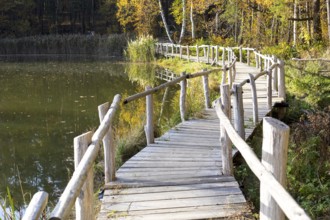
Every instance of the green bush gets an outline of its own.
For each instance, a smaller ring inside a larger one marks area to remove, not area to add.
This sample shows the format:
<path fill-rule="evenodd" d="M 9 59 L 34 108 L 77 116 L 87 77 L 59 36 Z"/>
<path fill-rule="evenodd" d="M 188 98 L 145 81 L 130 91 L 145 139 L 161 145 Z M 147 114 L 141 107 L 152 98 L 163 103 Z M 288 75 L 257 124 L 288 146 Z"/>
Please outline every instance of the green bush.
<path fill-rule="evenodd" d="M 128 42 L 128 46 L 126 51 L 125 52 L 126 57 L 131 61 L 134 62 L 147 62 L 154 61 L 155 59 L 155 42 L 156 44 L 155 38 L 154 40 L 152 36 L 143 36 L 133 41 Z"/>
<path fill-rule="evenodd" d="M 330 132 L 330 108 L 324 111 L 318 111 L 314 113 L 310 113 L 303 115 L 298 123 L 293 124 L 288 157 L 288 188 L 292 194 L 306 211 L 310 214 L 312 218 L 330 218 Z"/>

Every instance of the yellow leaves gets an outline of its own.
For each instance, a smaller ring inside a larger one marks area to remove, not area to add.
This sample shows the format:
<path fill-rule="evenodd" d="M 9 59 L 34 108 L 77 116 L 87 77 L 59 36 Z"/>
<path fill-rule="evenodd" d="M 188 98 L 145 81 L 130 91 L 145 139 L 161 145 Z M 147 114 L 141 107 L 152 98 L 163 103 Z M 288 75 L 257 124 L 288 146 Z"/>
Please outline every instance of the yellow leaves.
<path fill-rule="evenodd" d="M 151 34 L 153 27 L 156 23 L 155 18 L 158 13 L 158 6 L 156 1 L 152 0 L 118 0 L 117 3 L 118 10 L 116 15 L 120 23 L 125 29 L 132 25 L 134 26 L 136 31 L 140 34 Z"/>

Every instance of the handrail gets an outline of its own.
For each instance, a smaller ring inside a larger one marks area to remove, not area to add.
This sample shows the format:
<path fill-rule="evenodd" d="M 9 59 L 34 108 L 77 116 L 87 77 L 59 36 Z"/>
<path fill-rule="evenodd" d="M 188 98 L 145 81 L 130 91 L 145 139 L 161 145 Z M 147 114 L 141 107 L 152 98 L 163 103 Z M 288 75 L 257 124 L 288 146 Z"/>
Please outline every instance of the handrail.
<path fill-rule="evenodd" d="M 203 84 L 205 100 L 205 107 L 209 109 L 210 105 L 208 86 L 208 75 L 215 72 L 223 71 L 223 78 L 222 85 L 226 83 L 226 75 L 231 86 L 235 78 L 236 72 L 236 64 L 238 60 L 233 50 L 239 49 L 239 61 L 242 62 L 242 50 L 247 50 L 248 54 L 247 62 L 249 63 L 250 51 L 253 51 L 258 59 L 258 62 L 256 58 L 256 65 L 259 66 L 261 58 L 265 58 L 265 70 L 254 76 L 249 73 L 249 79 L 244 80 L 238 84 L 234 84 L 232 92 L 228 89 L 227 94 L 232 94 L 238 97 L 242 96 L 241 87 L 247 83 L 251 83 L 254 117 L 254 123 L 258 123 L 257 110 L 258 112 L 255 81 L 263 75 L 268 75 L 268 106 L 271 106 L 272 88 L 271 81 L 274 70 L 280 69 L 278 76 L 279 82 L 279 97 L 284 98 L 285 94 L 284 81 L 284 64 L 282 60 L 277 61 L 274 57 L 269 57 L 258 53 L 255 49 L 238 47 L 233 48 L 229 47 L 223 47 L 210 45 L 194 46 L 185 46 L 167 43 L 163 44 L 156 43 L 156 52 L 164 53 L 162 46 L 166 46 L 165 53 L 169 53 L 168 47 L 172 47 L 172 54 L 174 54 L 173 48 L 179 48 L 180 57 L 182 57 L 182 48 L 186 48 L 188 60 L 190 56 L 189 48 L 196 48 L 197 62 L 199 62 L 199 48 L 203 48 L 204 56 L 209 63 L 209 54 L 211 51 L 211 59 L 219 64 L 219 49 L 221 49 L 223 62 L 221 68 L 206 70 L 190 74 L 183 73 L 178 77 L 170 81 L 153 88 L 149 88 L 145 91 L 128 97 L 122 102 L 124 104 L 143 97 L 147 97 L 147 119 L 148 123 L 145 130 L 148 138 L 148 144 L 153 142 L 152 121 L 153 107 L 152 94 L 160 90 L 176 84 L 180 82 L 181 87 L 180 100 L 180 110 L 181 120 L 185 121 L 185 103 L 187 79 L 199 77 L 203 77 Z M 108 102 L 98 107 L 101 121 L 100 125 L 92 137 L 86 138 L 89 145 L 86 152 L 80 162 L 51 215 L 51 219 L 65 219 L 68 215 L 83 185 L 99 151 L 101 141 L 107 142 L 111 135 L 107 135 L 110 131 L 114 115 L 121 99 L 120 95 L 116 95 L 110 108 Z M 105 181 L 113 181 L 115 177 L 114 165 L 109 164 L 105 167 L 110 167 L 108 177 Z M 241 137 L 244 136 L 244 121 L 234 125 L 241 128 Z M 236 97 L 237 103 L 234 103 L 234 109 L 241 108 L 242 102 Z M 237 115 L 243 115 L 239 110 L 235 110 Z M 114 147 L 110 146 L 111 151 L 106 150 L 113 153 Z M 114 163 L 114 154 L 110 160 Z M 42 206 L 41 211 L 45 208 Z M 178 53 L 177 49 L 175 52 Z"/>
<path fill-rule="evenodd" d="M 35 193 L 28 207 L 25 212 L 24 216 L 23 216 L 22 220 L 36 220 L 40 219 L 41 215 L 43 211 L 46 207 L 48 200 L 48 193 L 42 191 L 38 191 L 40 192 Z"/>
<path fill-rule="evenodd" d="M 217 114 L 220 120 L 222 125 L 225 129 L 232 142 L 242 155 L 248 165 L 253 172 L 258 178 L 266 187 L 268 191 L 289 219 L 297 219 L 304 220 L 310 219 L 308 215 L 305 212 L 296 202 L 290 195 L 276 179 L 272 173 L 265 168 L 253 151 L 247 144 L 240 136 L 236 131 L 232 124 L 223 111 L 221 105 L 221 98 L 213 103 Z"/>
<path fill-rule="evenodd" d="M 197 72 L 196 73 L 183 75 L 172 80 L 168 82 L 162 84 L 156 87 L 150 89 L 143 92 L 137 93 L 133 95 L 126 98 L 123 102 L 123 104 L 126 104 L 137 99 L 145 97 L 149 95 L 157 92 L 168 87 L 176 84 L 182 81 L 182 80 L 194 78 L 196 77 L 208 75 L 217 71 L 221 70 L 223 69 L 212 69 L 212 70 Z"/>
<path fill-rule="evenodd" d="M 109 129 L 111 125 L 117 108 L 118 108 L 121 97 L 120 95 L 116 95 L 111 106 L 109 110 L 100 124 L 100 125 L 93 135 L 91 139 L 91 144 L 89 145 L 87 150 L 78 166 L 74 172 L 70 180 L 60 198 L 59 201 L 52 212 L 50 219 L 66 219 L 69 214 L 80 191 L 87 177 L 88 171 L 91 169 L 99 151 L 101 142 L 103 138 Z"/>

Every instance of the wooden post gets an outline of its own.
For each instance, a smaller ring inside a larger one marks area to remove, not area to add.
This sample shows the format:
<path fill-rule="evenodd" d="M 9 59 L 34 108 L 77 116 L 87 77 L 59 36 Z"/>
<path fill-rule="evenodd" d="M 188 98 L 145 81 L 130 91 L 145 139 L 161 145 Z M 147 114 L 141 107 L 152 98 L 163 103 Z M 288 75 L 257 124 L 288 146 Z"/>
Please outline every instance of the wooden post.
<path fill-rule="evenodd" d="M 182 59 L 182 47 L 183 46 L 179 45 L 180 59 Z"/>
<path fill-rule="evenodd" d="M 253 102 L 252 101 L 253 107 L 253 119 L 254 125 L 257 125 L 258 121 L 258 105 L 257 96 L 255 80 L 254 76 L 251 74 L 249 74 L 249 79 L 251 87 L 252 100 Z"/>
<path fill-rule="evenodd" d="M 189 62 L 190 60 L 190 50 L 189 52 L 190 49 L 188 45 L 187 47 L 187 58 Z"/>
<path fill-rule="evenodd" d="M 174 47 L 172 43 L 171 45 L 171 50 L 173 56 L 174 54 Z"/>
<path fill-rule="evenodd" d="M 82 188 L 81 189 L 79 196 L 77 197 L 75 205 L 76 217 L 77 220 L 85 220 L 94 219 L 94 209 L 93 202 L 94 198 L 93 187 L 93 179 L 94 181 L 93 173 L 93 169 L 92 166 L 88 172 L 87 177 L 87 178 Z M 75 168 L 76 170 L 78 166 L 85 153 L 86 152 L 89 145 L 91 143 L 93 132 L 90 131 L 74 138 L 74 156 Z"/>
<path fill-rule="evenodd" d="M 222 80 L 221 85 L 227 84 L 226 83 L 227 71 L 227 67 L 225 64 L 223 67 L 222 78 Z"/>
<path fill-rule="evenodd" d="M 203 46 L 203 57 L 206 58 L 207 57 L 206 52 L 206 48 L 207 47 Z"/>
<path fill-rule="evenodd" d="M 205 103 L 205 108 L 207 109 L 211 107 L 211 104 L 209 92 L 209 86 L 208 75 L 203 75 L 202 78 L 204 91 Z M 203 72 L 204 70 L 204 72 L 208 70 L 204 69 Z"/>
<path fill-rule="evenodd" d="M 233 81 L 235 81 L 236 77 L 236 62 L 235 62 L 232 67 L 233 71 Z"/>
<path fill-rule="evenodd" d="M 286 100 L 286 96 L 285 81 L 285 72 L 284 65 L 285 65 L 283 60 L 278 59 L 279 64 L 279 68 L 278 83 L 278 97 L 283 98 L 284 102 Z"/>
<path fill-rule="evenodd" d="M 240 46 L 239 49 L 239 57 L 241 63 L 243 59 L 242 58 L 242 46 Z"/>
<path fill-rule="evenodd" d="M 222 54 L 222 62 L 223 68 L 226 64 L 225 57 L 225 47 L 223 47 Z"/>
<path fill-rule="evenodd" d="M 263 120 L 263 133 L 262 156 L 262 163 L 267 170 L 271 172 L 281 185 L 286 189 L 286 177 L 287 157 L 289 137 L 289 133 L 290 131 L 289 126 L 278 120 L 270 117 L 265 117 Z M 272 197 L 267 189 L 268 187 L 261 182 L 260 189 L 260 220 L 270 220 L 274 219 L 279 220 L 285 220 L 285 215 Z"/>
<path fill-rule="evenodd" d="M 108 131 L 104 137 L 103 140 L 104 155 L 105 183 L 112 182 L 110 181 L 115 181 L 116 178 L 115 175 L 116 170 L 115 165 L 115 159 L 116 149 L 114 143 L 112 131 L 112 127 L 110 126 Z M 110 102 L 109 104 L 108 102 L 98 106 L 98 111 L 100 123 L 101 123 L 104 117 L 108 111 L 110 107 Z"/>
<path fill-rule="evenodd" d="M 210 63 L 209 60 L 210 46 L 211 45 L 208 45 L 207 50 L 207 63 Z"/>
<path fill-rule="evenodd" d="M 153 98 L 152 94 L 146 96 L 146 124 L 144 128 L 146 135 L 147 143 L 148 145 L 152 143 L 154 143 L 154 136 L 153 119 Z M 145 90 L 150 90 L 151 88 L 150 86 L 146 86 Z"/>
<path fill-rule="evenodd" d="M 250 50 L 247 50 L 247 63 L 249 67 L 250 65 Z"/>
<path fill-rule="evenodd" d="M 180 94 L 180 111 L 181 121 L 184 122 L 185 120 L 186 114 L 185 116 L 186 108 L 185 104 L 186 102 L 186 94 L 187 80 L 185 79 L 180 82 L 181 89 Z M 183 76 L 187 74 L 184 72 L 180 74 L 182 75 L 180 76 Z"/>
<path fill-rule="evenodd" d="M 268 70 L 268 64 L 267 66 L 268 63 L 267 54 L 265 59 L 264 57 L 264 70 Z"/>
<path fill-rule="evenodd" d="M 256 50 L 255 56 L 256 68 L 259 69 L 259 59 L 257 53 L 256 55 L 257 51 Z"/>
<path fill-rule="evenodd" d="M 218 46 L 216 46 L 216 64 L 218 64 L 219 58 Z"/>
<path fill-rule="evenodd" d="M 234 100 L 233 104 L 234 112 L 234 122 L 235 128 L 240 137 L 245 140 L 244 118 L 243 102 L 242 91 L 242 87 L 238 84 L 235 83 L 233 86 L 234 94 Z"/>
<path fill-rule="evenodd" d="M 232 67 L 229 67 L 228 74 L 228 81 L 231 88 L 233 83 L 232 72 Z M 231 65 L 230 62 L 229 65 Z"/>
<path fill-rule="evenodd" d="M 211 62 L 213 62 L 214 58 L 214 46 L 211 46 Z"/>
<path fill-rule="evenodd" d="M 39 191 L 33 195 L 32 199 L 29 204 L 26 210 L 22 219 L 23 220 L 37 220 L 41 218 L 42 213 L 46 207 L 48 202 L 48 193 L 43 191 Z"/>
<path fill-rule="evenodd" d="M 268 68 L 267 73 L 267 106 L 268 110 L 271 110 L 272 108 L 272 70 L 271 72 Z"/>
<path fill-rule="evenodd" d="M 278 91 L 278 67 L 276 66 L 273 70 L 273 89 L 276 91 Z M 277 64 L 277 57 L 275 56 L 273 56 L 273 60 L 274 62 L 272 63 Z"/>
<path fill-rule="evenodd" d="M 233 169 L 232 150 L 232 143 L 226 131 L 225 125 L 220 122 L 220 143 L 222 150 L 222 171 L 223 175 L 233 175 Z M 221 85 L 221 99 L 222 103 L 223 111 L 230 121 L 231 117 L 231 107 L 230 90 L 230 86 L 227 84 L 223 84 L 225 85 Z"/>
<path fill-rule="evenodd" d="M 199 49 L 197 44 L 196 46 L 196 50 L 197 62 L 199 62 Z"/>

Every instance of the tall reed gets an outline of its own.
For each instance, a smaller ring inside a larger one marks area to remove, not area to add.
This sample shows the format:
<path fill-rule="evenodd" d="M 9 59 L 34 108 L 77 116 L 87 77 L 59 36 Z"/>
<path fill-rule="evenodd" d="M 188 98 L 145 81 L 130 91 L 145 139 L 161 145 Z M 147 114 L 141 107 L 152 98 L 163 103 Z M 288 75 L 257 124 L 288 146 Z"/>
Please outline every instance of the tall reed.
<path fill-rule="evenodd" d="M 127 49 L 125 52 L 126 57 L 131 61 L 134 62 L 148 62 L 156 60 L 155 55 L 155 45 L 156 41 L 152 36 L 146 35 L 148 36 L 142 36 L 137 39 L 133 41 L 128 42 Z"/>

